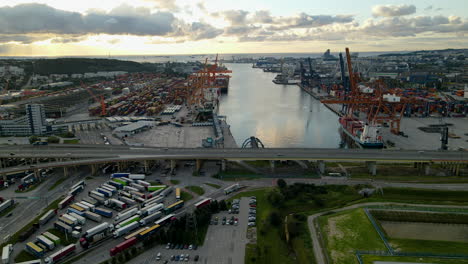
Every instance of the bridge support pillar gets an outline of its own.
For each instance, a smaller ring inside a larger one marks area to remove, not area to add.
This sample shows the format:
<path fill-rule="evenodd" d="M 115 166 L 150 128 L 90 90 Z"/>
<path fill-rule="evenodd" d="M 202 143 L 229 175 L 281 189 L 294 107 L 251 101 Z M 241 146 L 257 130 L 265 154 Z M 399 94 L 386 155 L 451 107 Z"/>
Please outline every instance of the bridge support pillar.
<path fill-rule="evenodd" d="M 34 176 L 36 180 L 40 181 L 41 180 L 40 177 L 39 169 L 34 169 Z"/>
<path fill-rule="evenodd" d="M 97 164 L 91 164 L 90 166 L 91 168 L 91 172 L 92 176 L 96 176 L 97 174 L 97 169 L 98 171 L 97 166 Z"/>
<path fill-rule="evenodd" d="M 199 159 L 197 159 L 196 162 L 196 172 L 199 172 L 201 170 L 203 162 L 203 160 Z"/>
<path fill-rule="evenodd" d="M 68 172 L 68 167 L 64 167 L 64 176 L 67 177 L 68 177 L 69 173 Z"/>
<path fill-rule="evenodd" d="M 3 176 L 2 177 L 3 181 L 5 181 L 6 183 L 7 179 L 7 174 L 5 173 L 1 175 Z"/>
<path fill-rule="evenodd" d="M 454 165 L 455 167 L 455 171 L 454 169 L 455 173 L 455 176 L 460 176 L 460 163 L 455 163 Z"/>
<path fill-rule="evenodd" d="M 317 160 L 317 167 L 320 174 L 324 174 L 325 173 L 326 165 L 325 167 L 325 162 L 322 160 Z"/>
<path fill-rule="evenodd" d="M 275 160 L 270 160 L 270 168 L 272 173 L 275 173 Z"/>
<path fill-rule="evenodd" d="M 171 172 L 173 172 L 175 170 L 176 166 L 176 160 L 170 160 L 170 164 Z"/>
<path fill-rule="evenodd" d="M 4 165 L 2 164 L 4 163 L 2 158 L 0 158 L 0 168 L 3 168 Z"/>
<path fill-rule="evenodd" d="M 377 168 L 377 166 L 376 162 L 372 161 L 367 161 L 366 164 L 368 168 L 369 172 L 372 176 L 376 176 Z"/>
<path fill-rule="evenodd" d="M 224 160 L 221 160 L 221 171 L 225 172 L 226 170 L 226 162 L 227 164 L 226 160 L 222 159 Z"/>
<path fill-rule="evenodd" d="M 147 173 L 149 173 L 150 162 L 147 160 L 146 159 L 143 163 L 144 168 L 144 172 Z"/>
<path fill-rule="evenodd" d="M 425 163 L 424 166 L 424 174 L 427 176 L 431 174 L 431 168 L 430 163 Z"/>

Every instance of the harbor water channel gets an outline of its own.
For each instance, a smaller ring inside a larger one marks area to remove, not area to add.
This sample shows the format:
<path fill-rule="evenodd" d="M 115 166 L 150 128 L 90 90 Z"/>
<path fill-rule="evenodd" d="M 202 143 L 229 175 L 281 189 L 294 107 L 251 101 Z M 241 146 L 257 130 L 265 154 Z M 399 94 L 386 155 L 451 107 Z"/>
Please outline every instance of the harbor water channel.
<path fill-rule="evenodd" d="M 261 69 L 253 68 L 251 64 L 242 64 L 230 63 L 225 66 L 233 71 L 228 93 L 223 95 L 220 99 L 219 114 L 226 116 L 231 132 L 239 147 L 249 136 L 254 136 L 260 139 L 267 148 L 339 148 L 342 140 L 339 129 L 338 116 L 327 108 L 320 102 L 304 91 L 298 85 L 277 85 L 272 82 L 277 73 L 265 72 Z"/>

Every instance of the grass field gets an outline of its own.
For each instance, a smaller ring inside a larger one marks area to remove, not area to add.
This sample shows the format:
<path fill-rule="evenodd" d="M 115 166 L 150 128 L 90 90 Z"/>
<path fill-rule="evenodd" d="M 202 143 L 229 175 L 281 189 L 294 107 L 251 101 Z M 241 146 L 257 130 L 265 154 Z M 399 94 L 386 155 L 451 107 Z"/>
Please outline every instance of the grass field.
<path fill-rule="evenodd" d="M 403 188 L 383 188 L 383 195 L 380 192 L 374 195 L 369 199 L 367 199 L 368 202 L 381 201 L 390 201 L 406 203 L 436 204 L 454 204 L 465 205 L 468 201 L 468 191 L 455 191 L 435 190 L 425 189 Z"/>
<path fill-rule="evenodd" d="M 62 232 L 54 228 L 48 230 L 47 231 L 51 233 L 59 238 L 60 238 L 61 244 L 65 246 L 73 243 L 73 244 L 77 242 L 78 240 L 78 239 L 71 236 L 72 235 L 67 235 L 66 237 L 65 233 Z M 68 237 L 68 241 L 67 239 Z"/>
<path fill-rule="evenodd" d="M 205 184 L 214 188 L 219 189 L 221 188 L 221 186 L 216 184 L 210 183 L 205 183 Z"/>
<path fill-rule="evenodd" d="M 80 140 L 78 139 L 64 139 L 63 142 L 63 144 L 79 144 Z"/>
<path fill-rule="evenodd" d="M 357 263 L 355 255 L 355 250 L 370 250 L 385 251 L 386 247 L 375 230 L 373 226 L 367 217 L 363 209 L 359 208 L 354 210 L 341 212 L 336 214 L 319 217 L 319 222 L 321 227 L 321 231 L 326 245 L 331 263 L 337 264 L 346 263 Z"/>
<path fill-rule="evenodd" d="M 192 199 L 193 199 L 193 195 L 192 195 L 189 193 L 185 191 L 181 190 L 181 200 L 185 201 L 186 202 Z"/>
<path fill-rule="evenodd" d="M 403 239 L 395 239 L 392 238 L 388 239 L 390 243 L 394 249 L 401 252 L 420 253 L 446 254 L 457 254 L 468 255 L 468 243 L 458 242 L 443 241 L 427 240 Z"/>
<path fill-rule="evenodd" d="M 179 184 L 180 182 L 180 180 L 170 180 L 171 183 L 175 185 Z"/>
<path fill-rule="evenodd" d="M 205 192 L 203 188 L 198 186 L 186 186 L 185 188 L 199 195 L 203 195 Z"/>
<path fill-rule="evenodd" d="M 38 258 L 36 257 L 25 250 L 23 249 L 14 259 L 15 263 L 17 263 L 29 261 L 35 260 Z"/>
<path fill-rule="evenodd" d="M 50 191 L 54 189 L 66 180 L 66 177 L 63 177 L 59 179 L 51 186 L 50 186 L 48 190 Z"/>
<path fill-rule="evenodd" d="M 468 264 L 468 259 L 447 259 L 437 258 L 415 257 L 406 257 L 384 256 L 386 257 L 378 256 L 372 256 L 364 255 L 366 256 L 362 256 L 362 258 L 364 262 L 364 264 L 373 264 L 375 260 L 376 261 L 393 261 L 415 263 L 421 263 L 442 264 Z"/>

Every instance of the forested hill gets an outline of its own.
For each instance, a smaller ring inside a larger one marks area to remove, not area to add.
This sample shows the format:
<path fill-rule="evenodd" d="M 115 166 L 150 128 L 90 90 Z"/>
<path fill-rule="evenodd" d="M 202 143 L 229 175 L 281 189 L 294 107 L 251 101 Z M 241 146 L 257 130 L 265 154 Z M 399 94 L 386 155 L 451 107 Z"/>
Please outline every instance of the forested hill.
<path fill-rule="evenodd" d="M 112 59 L 99 59 L 77 58 L 59 58 L 57 59 L 40 59 L 34 61 L 34 72 L 41 75 L 58 74 L 65 74 L 80 73 L 104 71 L 120 71 L 135 72 L 154 71 L 156 67 L 156 64 L 148 63 L 141 63 L 130 61 L 124 61 Z"/>

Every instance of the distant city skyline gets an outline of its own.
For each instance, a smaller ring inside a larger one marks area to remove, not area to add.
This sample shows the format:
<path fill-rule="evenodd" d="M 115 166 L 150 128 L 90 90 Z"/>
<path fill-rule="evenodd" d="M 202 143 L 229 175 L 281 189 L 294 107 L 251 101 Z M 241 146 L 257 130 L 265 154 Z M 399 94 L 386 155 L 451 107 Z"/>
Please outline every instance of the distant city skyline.
<path fill-rule="evenodd" d="M 235 1 L 209 0 L 108 0 L 92 1 L 88 0 L 74 1 L 50 0 L 7 0 L 0 3 L 0 56 L 39 56 L 146 55 L 237 53 L 314 53 L 328 49 L 342 51 L 346 45 L 356 52 L 375 51 L 403 51 L 427 49 L 468 48 L 468 21 L 467 16 L 468 6 L 464 0 L 452 0 L 374 1 L 370 0 L 356 1 L 335 0 L 319 1 L 239 0 Z"/>

